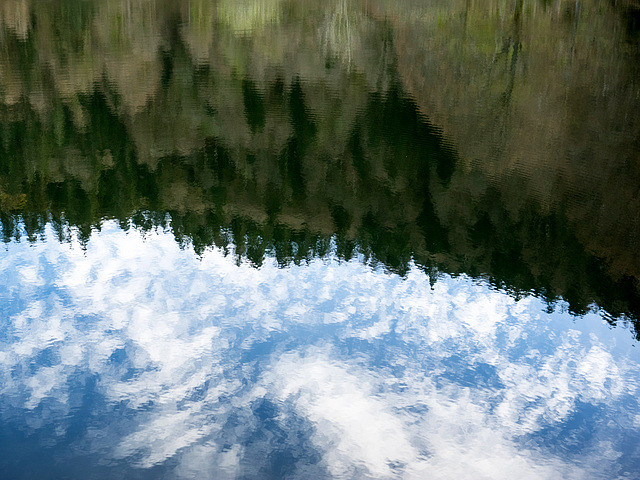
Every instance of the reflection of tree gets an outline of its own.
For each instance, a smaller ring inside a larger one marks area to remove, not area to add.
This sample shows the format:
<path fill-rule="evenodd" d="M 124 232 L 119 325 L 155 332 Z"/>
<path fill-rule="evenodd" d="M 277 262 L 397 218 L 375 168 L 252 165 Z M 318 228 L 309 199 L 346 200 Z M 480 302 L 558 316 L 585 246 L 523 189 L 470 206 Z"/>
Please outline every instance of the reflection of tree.
<path fill-rule="evenodd" d="M 521 49 L 521 20 L 523 5 L 523 0 L 516 0 L 516 3 L 513 14 L 513 33 L 505 41 L 501 52 L 508 60 L 510 57 L 509 63 L 507 81 L 507 85 L 503 97 L 504 104 L 508 106 L 510 104 L 516 76 L 519 53 Z M 496 60 L 494 55 L 494 61 Z"/>
<path fill-rule="evenodd" d="M 502 156 L 508 143 L 509 131 L 508 127 L 512 119 L 512 95 L 517 76 L 518 60 L 522 46 L 521 39 L 521 21 L 523 6 L 523 0 L 516 0 L 512 16 L 512 27 L 499 42 L 496 38 L 496 47 L 490 64 L 488 77 L 492 82 L 493 70 L 504 60 L 504 71 L 506 75 L 506 84 L 503 91 L 491 106 L 492 116 L 492 123 L 496 124 L 495 130 L 497 138 L 493 147 L 492 154 L 494 158 Z M 467 3 L 465 14 L 465 35 L 467 30 L 467 22 L 469 3 Z"/>
<path fill-rule="evenodd" d="M 421 3 L 404 10 L 398 3 L 380 0 L 369 5 L 374 14 L 393 23 L 400 79 L 423 111 L 456 143 L 465 175 L 457 175 L 450 186 L 475 202 L 488 195 L 488 188 L 499 188 L 511 212 L 511 220 L 517 222 L 529 203 L 537 204 L 543 212 L 563 214 L 586 249 L 601 258 L 616 278 L 636 277 L 640 268 L 640 214 L 640 198 L 637 194 L 638 164 L 634 161 L 640 146 L 640 114 L 637 77 L 638 51 L 623 27 L 628 16 L 621 1 L 616 6 L 591 0 L 546 2 L 524 1 L 448 2 L 446 8 Z M 457 204 L 441 205 L 439 213 L 445 224 L 455 224 L 463 213 Z"/>
<path fill-rule="evenodd" d="M 352 25 L 362 21 L 357 17 L 363 14 L 353 6 L 346 0 L 337 0 L 333 11 L 326 15 L 326 19 L 321 29 L 322 43 L 324 54 L 329 58 L 335 55 L 341 58 L 350 66 L 352 62 L 352 55 L 354 50 L 362 47 L 356 44 L 359 38 Z"/>
<path fill-rule="evenodd" d="M 436 276 L 439 271 L 489 277 L 498 287 L 543 295 L 552 302 L 562 295 L 578 313 L 594 302 L 616 315 L 640 312 L 635 270 L 601 262 L 599 257 L 627 258 L 627 244 L 606 243 L 601 231 L 586 242 L 572 210 L 540 201 L 535 194 L 540 179 L 517 174 L 495 181 L 512 159 L 507 155 L 521 148 L 513 120 L 535 110 L 521 90 L 529 87 L 522 66 L 534 62 L 524 0 L 518 0 L 508 16 L 507 34 L 490 35 L 483 58 L 493 59 L 496 35 L 504 40 L 505 69 L 494 69 L 485 85 L 487 113 L 474 127 L 495 143 L 495 131 L 482 122 L 502 111 L 503 158 L 487 155 L 481 165 L 472 162 L 463 141 L 452 148 L 450 140 L 468 124 L 447 122 L 457 113 L 425 100 L 425 88 L 414 87 L 417 77 L 445 99 L 461 97 L 466 111 L 473 111 L 455 89 L 466 87 L 463 70 L 474 66 L 473 58 L 451 59 L 483 45 L 474 38 L 478 16 L 470 2 L 465 2 L 466 41 L 446 53 L 438 82 L 430 80 L 433 73 L 418 61 L 407 67 L 414 54 L 405 39 L 413 30 L 399 28 L 399 15 L 378 22 L 339 3 L 317 6 L 295 13 L 301 3 L 261 2 L 252 18 L 234 16 L 231 3 L 190 2 L 187 6 L 126 2 L 48 4 L 34 12 L 38 20 L 26 37 L 8 24 L 0 33 L 6 46 L 2 78 L 18 79 L 5 84 L 0 109 L 0 215 L 5 242 L 22 234 L 35 241 L 49 221 L 61 240 L 70 238 L 70 226 L 76 226 L 83 242 L 104 218 L 117 218 L 125 228 L 170 228 L 181 243 L 193 245 L 198 252 L 216 244 L 259 266 L 269 252 L 283 265 L 327 254 L 334 245 L 341 259 L 357 255 L 403 275 L 413 260 Z M 343 51 L 336 42 L 328 51 L 322 32 L 328 20 L 350 23 Z M 53 34 L 50 24 L 62 14 L 70 31 Z M 567 181 L 550 198 L 563 198 L 574 187 Z M 446 137 L 424 117 L 425 111 L 449 133 Z M 235 27 L 249 22 L 253 37 Z M 611 172 L 608 184 L 623 177 Z M 407 85 L 415 95 L 415 100 L 405 95 Z M 295 20 L 304 13 L 304 28 Z"/>

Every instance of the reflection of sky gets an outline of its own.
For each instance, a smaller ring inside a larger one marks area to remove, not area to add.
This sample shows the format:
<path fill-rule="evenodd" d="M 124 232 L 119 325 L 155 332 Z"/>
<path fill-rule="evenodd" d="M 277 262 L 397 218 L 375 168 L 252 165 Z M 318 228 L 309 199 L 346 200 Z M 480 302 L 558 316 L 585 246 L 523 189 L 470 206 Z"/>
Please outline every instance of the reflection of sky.
<path fill-rule="evenodd" d="M 628 330 L 607 328 L 595 314 L 577 320 L 561 313 L 546 314 L 542 303 L 532 298 L 517 300 L 465 278 L 442 278 L 432 289 L 426 276 L 415 269 L 404 279 L 352 262 L 321 260 L 281 270 L 271 263 L 260 269 L 239 265 L 216 249 L 199 258 L 188 250 L 181 250 L 170 235 L 125 233 L 109 222 L 83 249 L 49 239 L 37 245 L 9 244 L 0 258 L 0 417 L 0 467 L 12 478 L 109 478 L 422 478 L 526 479 L 640 478 L 639 355 Z"/>

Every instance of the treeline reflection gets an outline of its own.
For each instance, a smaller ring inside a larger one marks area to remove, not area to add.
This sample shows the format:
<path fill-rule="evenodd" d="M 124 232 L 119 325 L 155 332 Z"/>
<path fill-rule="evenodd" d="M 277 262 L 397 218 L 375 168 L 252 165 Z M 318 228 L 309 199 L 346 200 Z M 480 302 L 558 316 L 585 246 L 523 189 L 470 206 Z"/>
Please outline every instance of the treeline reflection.
<path fill-rule="evenodd" d="M 506 10 L 499 1 L 472 7 L 470 2 L 434 7 L 419 14 L 381 2 L 326 2 L 321 5 L 288 1 L 198 2 L 65 1 L 39 4 L 18 0 L 3 4 L 0 62 L 0 219 L 5 243 L 22 237 L 37 242 L 51 223 L 61 241 L 70 241 L 74 229 L 84 243 L 105 219 L 117 219 L 124 228 L 169 228 L 180 243 L 193 245 L 197 253 L 216 245 L 259 267 L 269 254 L 282 266 L 333 253 L 346 260 L 357 255 L 402 276 L 413 262 L 436 278 L 440 272 L 486 278 L 517 295 L 536 293 L 552 305 L 562 297 L 576 314 L 602 307 L 612 321 L 622 316 L 636 322 L 640 313 L 638 278 L 638 214 L 637 115 L 633 63 L 622 54 L 598 59 L 598 71 L 610 72 L 592 83 L 563 85 L 570 97 L 586 91 L 595 110 L 585 114 L 591 129 L 577 129 L 572 121 L 585 111 L 572 100 L 548 119 L 530 90 L 541 74 L 525 70 L 520 61 L 558 60 L 558 47 L 568 37 L 579 43 L 582 22 L 538 46 L 531 34 L 536 25 L 552 26 L 558 10 L 520 1 Z M 603 16 L 593 36 L 627 18 L 598 2 L 585 2 L 581 7 L 587 19 L 598 7 Z M 476 37 L 478 41 L 446 50 L 432 46 L 446 38 L 427 34 L 435 24 L 457 39 Z M 477 90 L 469 79 L 480 78 L 483 55 L 508 58 L 492 65 L 487 90 Z M 587 151 L 570 154 L 590 131 L 606 137 L 614 126 L 619 134 L 605 141 L 586 141 Z M 592 99 L 602 77 L 621 95 Z M 505 36 L 509 41 L 497 53 L 479 48 Z M 553 85 L 548 76 L 565 72 L 553 62 L 539 84 Z M 598 40 L 603 49 L 631 41 L 627 37 Z M 627 121 L 599 126 L 625 112 Z M 587 55 L 572 76 L 586 69 Z"/>

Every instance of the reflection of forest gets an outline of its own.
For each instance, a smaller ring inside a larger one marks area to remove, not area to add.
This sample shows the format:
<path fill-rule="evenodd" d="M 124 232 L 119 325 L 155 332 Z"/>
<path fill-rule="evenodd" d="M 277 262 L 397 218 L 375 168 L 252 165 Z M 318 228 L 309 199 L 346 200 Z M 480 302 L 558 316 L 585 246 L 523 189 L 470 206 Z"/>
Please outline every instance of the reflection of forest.
<path fill-rule="evenodd" d="M 640 86 L 636 37 L 626 11 L 634 11 L 631 1 L 622 9 L 605 2 L 479 1 L 415 2 L 408 1 L 318 2 L 272 0 L 157 2 L 127 0 L 36 2 L 9 0 L 1 5 L 0 98 L 0 207 L 5 241 L 20 235 L 20 221 L 33 240 L 50 220 L 64 240 L 76 225 L 84 238 L 108 216 L 143 229 L 168 224 L 180 241 L 192 243 L 198 251 L 212 245 L 233 246 L 238 254 L 259 265 L 269 250 L 284 264 L 328 252 L 333 236 L 340 256 L 349 258 L 356 251 L 394 271 L 405 272 L 412 258 L 427 270 L 487 276 L 504 288 L 567 299 L 575 311 L 584 311 L 594 302 L 614 315 L 638 315 L 640 135 Z"/>
<path fill-rule="evenodd" d="M 631 1 L 486 1 L 454 0 L 434 9 L 434 15 L 420 15 L 410 9 L 400 8 L 400 3 L 380 0 L 378 7 L 393 21 L 399 69 L 405 86 L 420 106 L 456 145 L 467 169 L 478 172 L 498 186 L 514 217 L 524 204 L 533 199 L 544 211 L 562 210 L 580 240 L 590 251 L 606 259 L 617 272 L 633 275 L 639 273 L 640 197 L 637 186 L 640 175 L 640 61 L 638 42 L 640 3 Z"/>

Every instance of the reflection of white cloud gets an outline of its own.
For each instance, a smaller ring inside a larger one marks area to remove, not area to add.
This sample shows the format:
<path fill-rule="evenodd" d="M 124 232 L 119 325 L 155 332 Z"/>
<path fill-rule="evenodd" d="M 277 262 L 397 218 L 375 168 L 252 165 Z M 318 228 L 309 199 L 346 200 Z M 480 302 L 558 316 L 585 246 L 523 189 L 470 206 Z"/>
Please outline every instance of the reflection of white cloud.
<path fill-rule="evenodd" d="M 589 387 L 588 390 L 593 399 L 598 400 L 602 400 L 611 394 L 618 396 L 622 393 L 622 382 L 619 374 L 619 370 L 611 354 L 607 352 L 599 345 L 593 345 L 578 361 L 576 372 L 582 377 L 581 379 Z"/>
<path fill-rule="evenodd" d="M 394 467 L 403 467 L 415 461 L 419 453 L 409 440 L 402 418 L 395 414 L 392 407 L 375 394 L 375 382 L 370 373 L 356 370 L 351 374 L 347 366 L 331 362 L 328 358 L 316 357 L 306 358 L 294 354 L 283 356 L 267 376 L 274 383 L 269 390 L 274 392 L 281 401 L 293 401 L 298 412 L 311 421 L 316 427 L 315 441 L 325 454 L 324 459 L 331 474 L 337 478 L 353 478 L 362 469 L 370 476 L 381 478 L 393 475 Z"/>
<path fill-rule="evenodd" d="M 29 391 L 29 399 L 25 405 L 26 409 L 33 409 L 45 398 L 54 398 L 61 403 L 65 403 L 66 397 L 56 387 L 58 381 L 63 367 L 57 366 L 55 367 L 42 367 L 33 375 L 27 378 L 24 385 Z"/>
<path fill-rule="evenodd" d="M 19 273 L 22 278 L 23 282 L 32 284 L 37 285 L 43 285 L 43 280 L 39 274 L 38 267 L 36 266 L 23 266 Z"/>
<path fill-rule="evenodd" d="M 114 451 L 114 458 L 125 458 L 136 455 L 142 450 L 145 454 L 138 466 L 142 468 L 149 468 L 175 455 L 178 450 L 210 435 L 212 431 L 216 429 L 216 425 L 198 424 L 194 425 L 193 420 L 198 418 L 198 404 L 193 407 L 181 410 L 170 410 L 162 409 L 162 415 L 155 415 L 151 421 L 142 425 L 140 429 L 122 439 Z"/>
<path fill-rule="evenodd" d="M 264 388 L 280 400 L 293 402 L 298 413 L 311 420 L 315 426 L 314 441 L 323 455 L 333 478 L 425 478 L 446 479 L 457 478 L 492 479 L 554 479 L 558 478 L 575 479 L 592 478 L 597 472 L 589 465 L 579 466 L 520 447 L 513 441 L 510 429 L 494 417 L 489 398 L 470 389 L 452 385 L 439 389 L 430 377 L 422 371 L 407 369 L 404 377 L 394 380 L 409 387 L 401 393 L 391 386 L 387 378 L 374 375 L 361 365 L 336 361 L 333 352 L 311 351 L 305 355 L 291 354 L 282 356 L 264 378 L 268 385 Z"/>
<path fill-rule="evenodd" d="M 237 445 L 220 452 L 218 445 L 208 443 L 195 446 L 187 451 L 181 456 L 179 464 L 175 471 L 177 478 L 183 478 L 187 479 L 202 478 L 221 480 L 229 480 L 238 478 L 239 470 L 239 465 L 242 453 L 242 449 Z"/>
<path fill-rule="evenodd" d="M 637 403 L 638 354 L 582 332 L 581 325 L 543 314 L 536 299 L 516 300 L 463 278 L 441 280 L 432 288 L 424 275 L 414 268 L 405 279 L 373 270 L 357 262 L 312 261 L 309 265 L 282 269 L 268 262 L 260 269 L 239 265 L 215 249 L 197 260 L 191 251 L 180 250 L 170 235 L 125 233 L 109 222 L 91 240 L 85 252 L 53 241 L 31 247 L 11 244 L 1 263 L 0 282 L 9 298 L 0 353 L 0 394 L 3 402 L 31 410 L 32 425 L 57 424 L 64 430 L 65 422 L 74 415 L 73 389 L 78 377 L 96 379 L 96 393 L 110 410 L 125 409 L 128 413 L 89 430 L 85 441 L 98 452 L 110 451 L 112 459 L 134 458 L 141 469 L 175 458 L 175 477 L 233 478 L 247 468 L 245 457 L 262 462 L 272 449 L 292 448 L 302 476 L 330 475 L 337 478 L 599 478 L 614 470 L 621 453 L 615 439 L 621 431 L 637 430 L 639 414 Z M 600 422 L 578 460 L 559 459 L 539 446 L 527 449 L 520 439 L 563 425 L 575 415 L 579 404 L 590 404 L 616 415 L 617 425 Z M 283 431 L 298 428 L 305 433 L 279 441 L 279 432 L 251 435 L 268 427 L 251 410 L 259 399 L 271 399 L 279 410 L 273 421 Z M 304 464 L 308 459 L 288 442 L 307 442 L 319 453 L 317 470 Z M 598 335 L 620 334 L 601 328 Z"/>

